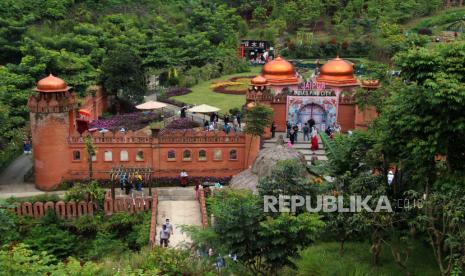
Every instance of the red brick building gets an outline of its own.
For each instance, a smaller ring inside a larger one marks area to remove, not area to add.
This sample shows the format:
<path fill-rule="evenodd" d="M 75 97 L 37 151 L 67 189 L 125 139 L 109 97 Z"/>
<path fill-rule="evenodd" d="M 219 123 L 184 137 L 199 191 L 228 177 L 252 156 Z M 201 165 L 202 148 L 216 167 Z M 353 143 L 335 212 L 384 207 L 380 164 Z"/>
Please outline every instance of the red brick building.
<path fill-rule="evenodd" d="M 144 131 L 112 132 L 101 133 L 97 132 L 79 134 L 76 129 L 76 121 L 80 113 L 88 113 L 91 119 L 95 119 L 105 110 L 105 101 L 101 90 L 97 89 L 94 94 L 84 99 L 83 105 L 79 107 L 75 96 L 70 87 L 61 79 L 51 75 L 39 81 L 34 89 L 37 93 L 31 96 L 28 103 L 30 114 L 34 159 L 35 186 L 42 190 L 51 190 L 57 187 L 62 181 L 71 180 L 82 180 L 88 177 L 88 165 L 84 137 L 88 135 L 92 136 L 93 142 L 97 149 L 97 153 L 92 157 L 94 177 L 98 179 L 108 179 L 110 170 L 116 166 L 123 166 L 127 168 L 145 168 L 150 167 L 153 171 L 152 177 L 177 177 L 182 169 L 186 170 L 190 176 L 221 177 L 228 177 L 238 173 L 250 166 L 254 160 L 259 149 L 259 140 L 242 133 L 232 133 L 228 135 L 221 131 L 214 131 L 210 132 L 202 131 L 180 132 L 176 134 L 162 135 L 153 135 Z"/>

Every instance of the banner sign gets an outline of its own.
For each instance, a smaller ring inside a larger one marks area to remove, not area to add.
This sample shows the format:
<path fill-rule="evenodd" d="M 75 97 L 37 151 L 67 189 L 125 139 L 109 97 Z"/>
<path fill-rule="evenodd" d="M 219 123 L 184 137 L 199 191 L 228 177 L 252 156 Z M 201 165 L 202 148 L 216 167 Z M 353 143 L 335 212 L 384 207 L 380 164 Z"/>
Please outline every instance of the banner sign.
<path fill-rule="evenodd" d="M 270 48 L 269 47 L 269 42 L 267 41 L 248 40 L 247 40 L 242 40 L 241 43 L 245 48 L 264 49 Z"/>
<path fill-rule="evenodd" d="M 337 120 L 337 116 L 338 102 L 337 97 L 320 97 L 298 96 L 287 96 L 287 120 L 293 125 L 297 125 L 301 129 L 309 119 L 313 119 L 317 128 L 321 130 L 325 130 L 327 126 L 334 126 Z"/>

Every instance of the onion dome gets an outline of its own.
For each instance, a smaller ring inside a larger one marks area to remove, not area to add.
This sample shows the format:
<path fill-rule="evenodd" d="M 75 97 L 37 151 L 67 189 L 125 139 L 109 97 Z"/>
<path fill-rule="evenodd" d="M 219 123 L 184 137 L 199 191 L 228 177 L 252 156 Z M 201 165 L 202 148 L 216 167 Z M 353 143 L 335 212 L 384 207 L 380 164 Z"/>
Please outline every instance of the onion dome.
<path fill-rule="evenodd" d="M 317 82 L 322 82 L 334 86 L 350 86 L 358 84 L 357 80 L 354 75 L 354 70 L 352 64 L 338 57 L 329 61 L 320 68 L 320 73 L 317 77 Z"/>
<path fill-rule="evenodd" d="M 64 92 L 68 91 L 71 87 L 67 86 L 66 82 L 63 80 L 50 74 L 49 76 L 44 78 L 39 81 L 38 82 L 36 88 L 33 90 L 40 92 Z"/>
<path fill-rule="evenodd" d="M 260 86 L 268 85 L 267 84 L 267 79 L 260 75 L 259 75 L 255 77 L 251 80 L 251 85 Z"/>
<path fill-rule="evenodd" d="M 279 85 L 298 84 L 299 80 L 296 76 L 295 68 L 291 63 L 280 57 L 273 60 L 266 63 L 263 67 L 262 72 L 262 76 L 266 79 L 269 84 L 274 85 L 272 84 Z"/>
<path fill-rule="evenodd" d="M 246 105 L 247 109 L 250 109 L 256 106 L 256 103 L 255 102 L 251 102 Z"/>

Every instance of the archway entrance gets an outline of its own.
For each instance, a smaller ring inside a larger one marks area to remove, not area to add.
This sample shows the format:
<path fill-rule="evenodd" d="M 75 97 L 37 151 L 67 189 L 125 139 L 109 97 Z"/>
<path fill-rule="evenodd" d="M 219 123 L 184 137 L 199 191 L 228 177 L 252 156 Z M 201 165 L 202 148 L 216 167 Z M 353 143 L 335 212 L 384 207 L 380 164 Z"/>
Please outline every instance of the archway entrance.
<path fill-rule="evenodd" d="M 313 103 L 303 106 L 300 110 L 298 116 L 298 122 L 303 126 L 306 122 L 312 118 L 315 122 L 315 126 L 320 130 L 325 128 L 326 126 L 326 113 L 324 109 L 320 105 Z"/>

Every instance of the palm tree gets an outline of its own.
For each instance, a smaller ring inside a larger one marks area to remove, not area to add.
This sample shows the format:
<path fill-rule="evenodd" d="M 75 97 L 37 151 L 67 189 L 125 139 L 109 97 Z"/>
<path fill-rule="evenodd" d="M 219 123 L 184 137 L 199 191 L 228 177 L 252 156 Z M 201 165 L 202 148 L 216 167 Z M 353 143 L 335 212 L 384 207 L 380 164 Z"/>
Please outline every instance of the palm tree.
<path fill-rule="evenodd" d="M 258 103 L 247 111 L 245 120 L 246 124 L 245 132 L 253 137 L 250 139 L 249 148 L 247 159 L 249 158 L 252 141 L 254 137 L 259 137 L 263 135 L 266 127 L 268 127 L 272 124 L 273 120 L 273 109 L 269 106 Z"/>

